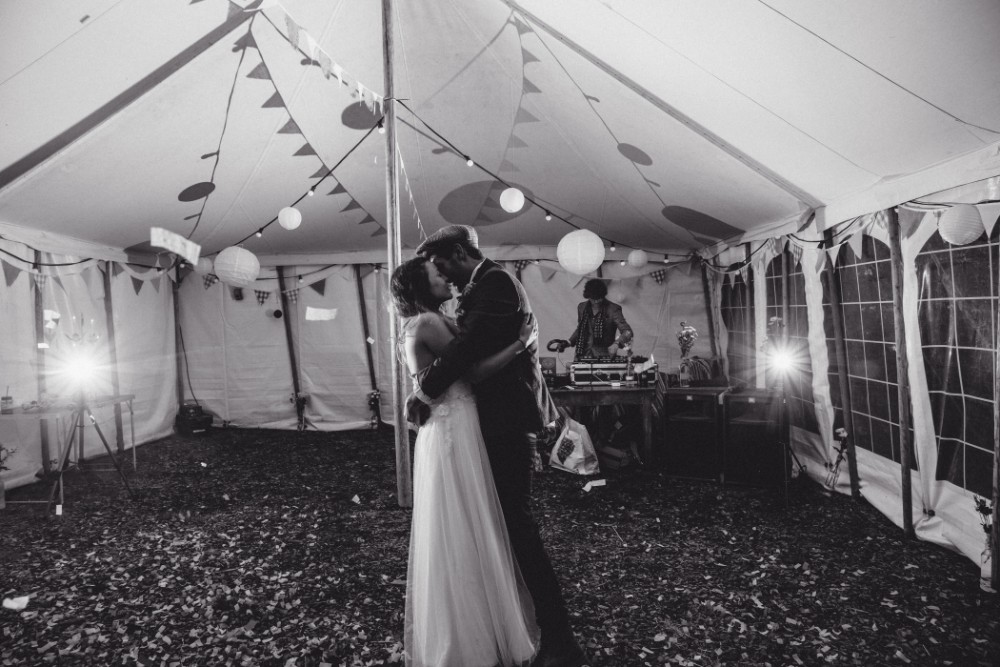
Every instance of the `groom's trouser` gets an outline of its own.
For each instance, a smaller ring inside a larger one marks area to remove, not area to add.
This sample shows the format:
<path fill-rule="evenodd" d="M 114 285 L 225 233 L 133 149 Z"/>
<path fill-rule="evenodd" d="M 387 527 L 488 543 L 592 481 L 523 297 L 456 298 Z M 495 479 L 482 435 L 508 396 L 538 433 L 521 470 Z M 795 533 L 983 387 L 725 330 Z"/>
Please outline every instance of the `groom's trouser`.
<path fill-rule="evenodd" d="M 503 512 L 513 552 L 534 605 L 537 622 L 544 638 L 557 639 L 571 632 L 566 608 L 554 570 L 546 553 L 530 508 L 531 479 L 533 468 L 533 443 L 529 442 L 527 434 L 522 431 L 512 431 L 495 424 L 486 424 L 483 431 L 484 438 L 499 499 Z"/>

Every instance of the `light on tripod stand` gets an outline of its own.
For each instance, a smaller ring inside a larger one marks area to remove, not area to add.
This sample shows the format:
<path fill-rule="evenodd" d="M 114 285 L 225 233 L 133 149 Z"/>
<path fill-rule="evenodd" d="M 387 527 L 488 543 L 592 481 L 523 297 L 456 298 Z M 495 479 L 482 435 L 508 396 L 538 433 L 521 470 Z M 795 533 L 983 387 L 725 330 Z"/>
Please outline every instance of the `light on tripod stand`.
<path fill-rule="evenodd" d="M 794 357 L 788 349 L 776 348 L 770 352 L 770 364 L 774 371 L 783 376 L 788 374 L 794 367 Z"/>
<path fill-rule="evenodd" d="M 91 382 L 96 374 L 98 366 L 94 359 L 87 352 L 79 351 L 65 361 L 64 372 L 70 381 L 75 385 L 82 388 Z"/>

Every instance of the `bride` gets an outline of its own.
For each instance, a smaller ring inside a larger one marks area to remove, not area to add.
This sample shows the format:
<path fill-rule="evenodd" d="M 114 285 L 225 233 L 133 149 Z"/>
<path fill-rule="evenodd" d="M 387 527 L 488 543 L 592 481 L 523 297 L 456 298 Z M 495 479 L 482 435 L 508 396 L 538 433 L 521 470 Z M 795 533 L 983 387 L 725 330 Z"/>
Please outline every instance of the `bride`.
<path fill-rule="evenodd" d="M 538 631 L 530 598 L 513 557 L 480 427 L 471 385 L 500 370 L 535 341 L 537 328 L 531 315 L 522 326 L 519 339 L 496 354 L 479 362 L 465 379 L 454 383 L 432 407 L 430 418 L 419 431 L 415 446 L 413 477 L 413 510 L 408 567 L 404 633 L 406 664 L 415 667 L 488 667 L 529 664 L 538 647 Z M 433 362 L 455 335 L 455 325 L 438 310 L 452 295 L 448 282 L 431 262 L 419 256 L 400 265 L 390 279 L 394 308 L 404 320 L 404 346 L 408 369 L 413 375 Z"/>

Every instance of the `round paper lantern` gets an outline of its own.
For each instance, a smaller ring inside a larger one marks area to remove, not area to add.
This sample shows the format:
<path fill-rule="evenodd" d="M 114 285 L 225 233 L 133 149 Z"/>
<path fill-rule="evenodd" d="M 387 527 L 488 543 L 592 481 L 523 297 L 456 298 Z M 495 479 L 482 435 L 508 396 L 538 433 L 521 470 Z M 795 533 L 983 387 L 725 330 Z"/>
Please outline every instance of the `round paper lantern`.
<path fill-rule="evenodd" d="M 629 265 L 635 268 L 640 268 L 644 266 L 648 263 L 648 255 L 645 250 L 635 249 L 630 252 L 627 259 Z"/>
<path fill-rule="evenodd" d="M 295 207 L 285 207 L 280 210 L 278 216 L 278 222 L 281 227 L 287 230 L 293 230 L 299 227 L 302 221 L 302 215 Z"/>
<path fill-rule="evenodd" d="M 950 207 L 941 213 L 938 223 L 939 234 L 947 243 L 954 245 L 963 245 L 973 242 L 983 234 L 985 229 L 981 215 L 976 206 L 965 204 L 961 204 Z"/>
<path fill-rule="evenodd" d="M 509 213 L 514 213 L 520 211 L 525 202 L 524 194 L 517 188 L 511 187 L 504 190 L 500 196 L 500 203 L 502 208 Z"/>
<path fill-rule="evenodd" d="M 245 287 L 251 284 L 257 278 L 260 268 L 259 261 L 253 253 L 238 246 L 234 246 L 223 249 L 217 256 L 214 263 L 214 270 L 219 279 L 225 284 L 236 287 Z"/>
<path fill-rule="evenodd" d="M 213 264 L 211 259 L 206 257 L 201 257 L 196 264 L 192 268 L 195 273 L 199 275 L 207 275 L 211 273 L 213 269 Z"/>
<path fill-rule="evenodd" d="M 561 266 L 571 273 L 582 275 L 592 272 L 602 265 L 605 255 L 605 248 L 601 238 L 589 230 L 581 229 L 569 233 L 561 239 L 557 247 L 557 257 Z"/>

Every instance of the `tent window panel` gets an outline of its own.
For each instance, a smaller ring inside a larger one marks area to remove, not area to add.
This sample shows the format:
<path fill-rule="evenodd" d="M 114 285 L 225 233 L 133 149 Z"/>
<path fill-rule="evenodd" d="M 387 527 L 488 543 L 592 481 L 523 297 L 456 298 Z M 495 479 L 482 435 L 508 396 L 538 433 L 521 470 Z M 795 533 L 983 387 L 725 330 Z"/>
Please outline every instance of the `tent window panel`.
<path fill-rule="evenodd" d="M 840 278 L 842 299 L 841 300 L 843 304 L 859 302 L 859 289 L 857 275 L 857 270 L 852 266 L 844 266 L 838 273 Z"/>
<path fill-rule="evenodd" d="M 993 325 L 996 317 L 993 299 L 969 299 L 956 302 L 954 306 L 956 321 L 955 332 L 958 346 L 976 348 L 987 350 L 992 349 Z M 943 328 L 950 323 L 950 316 L 947 322 L 938 322 L 938 326 Z M 938 340 L 936 344 L 950 344 L 948 340 Z M 944 302 L 949 304 L 949 315 L 952 307 L 951 302 Z"/>
<path fill-rule="evenodd" d="M 865 303 L 860 306 L 860 317 L 863 339 L 870 341 L 884 341 L 883 324 L 881 314 L 881 304 L 877 303 Z"/>
<path fill-rule="evenodd" d="M 989 497 L 992 493 L 993 452 L 973 447 L 965 447 L 965 488 L 980 495 Z"/>
<path fill-rule="evenodd" d="M 922 343 L 926 346 L 936 345 L 941 346 L 948 346 L 952 344 L 951 334 L 955 331 L 952 325 L 954 303 L 950 300 L 936 299 L 927 302 L 928 306 L 926 316 L 919 318 L 919 331 Z"/>
<path fill-rule="evenodd" d="M 850 340 L 852 339 L 857 340 L 863 337 L 861 322 L 862 322 L 862 315 L 860 305 L 852 304 L 842 304 L 843 316 L 843 321 L 845 329 L 845 339 Z"/>
<path fill-rule="evenodd" d="M 969 444 L 991 452 L 993 445 L 993 406 L 991 401 L 982 400 L 966 396 L 965 403 L 965 439 Z"/>
<path fill-rule="evenodd" d="M 968 349 L 959 349 L 959 370 L 961 377 L 962 387 L 965 394 L 991 400 L 994 394 L 993 379 L 993 356 L 992 351 Z"/>
<path fill-rule="evenodd" d="M 990 264 L 990 257 L 989 248 L 985 246 L 979 247 L 964 247 L 959 251 L 952 251 L 951 255 L 952 263 L 954 288 L 960 290 L 963 297 L 989 297 L 992 293 L 991 272 L 984 270 Z"/>
<path fill-rule="evenodd" d="M 917 274 L 920 278 L 920 299 L 948 299 L 952 295 L 953 289 L 950 265 L 950 252 L 940 252 L 928 253 L 919 255 L 916 261 Z M 939 237 L 936 233 L 933 237 Z"/>
<path fill-rule="evenodd" d="M 880 299 L 880 293 L 877 268 L 875 264 L 866 264 L 857 266 L 858 290 L 858 301 L 863 303 L 870 302 L 878 302 Z"/>
<path fill-rule="evenodd" d="M 889 423 L 876 419 L 871 419 L 871 451 L 879 455 L 892 460 L 896 460 L 900 457 L 894 455 L 895 449 L 892 434 L 892 430 Z"/>
<path fill-rule="evenodd" d="M 722 291 L 722 317 L 728 331 L 728 358 L 731 377 L 751 385 L 754 385 L 755 359 L 755 349 L 752 327 L 753 315 L 752 311 L 753 303 L 749 297 L 752 276 L 747 284 L 739 274 L 728 274 L 724 280 Z"/>
<path fill-rule="evenodd" d="M 879 342 L 864 342 L 865 353 L 866 375 L 870 380 L 875 380 L 886 381 L 887 377 L 886 370 L 885 345 Z"/>

